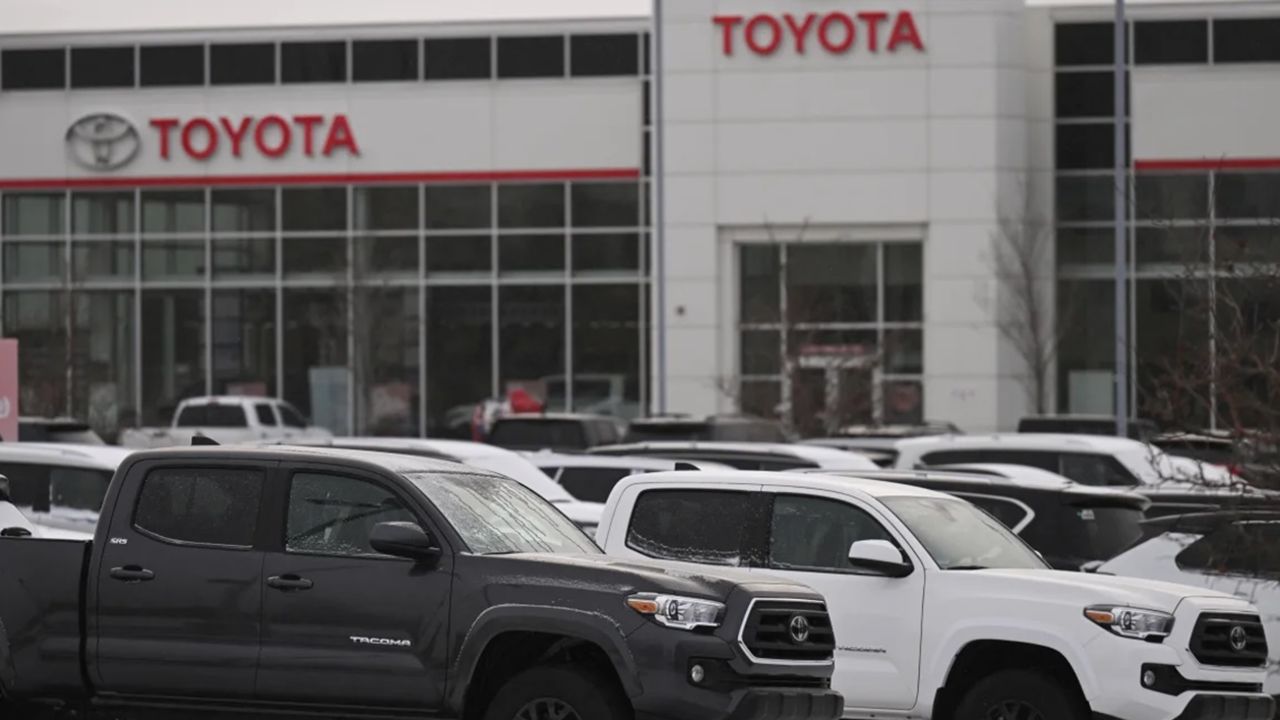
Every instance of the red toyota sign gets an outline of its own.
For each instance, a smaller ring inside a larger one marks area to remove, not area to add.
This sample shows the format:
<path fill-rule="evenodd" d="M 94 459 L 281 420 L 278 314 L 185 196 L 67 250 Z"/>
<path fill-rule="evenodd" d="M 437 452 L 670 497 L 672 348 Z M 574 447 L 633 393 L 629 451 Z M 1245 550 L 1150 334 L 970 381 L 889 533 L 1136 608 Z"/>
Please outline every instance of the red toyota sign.
<path fill-rule="evenodd" d="M 876 54 L 882 49 L 891 53 L 906 45 L 921 53 L 925 47 L 911 11 L 892 13 L 880 11 L 866 11 L 851 13 L 837 12 L 775 15 L 765 13 L 749 17 L 740 15 L 716 15 L 712 22 L 720 29 L 724 56 L 733 56 L 740 44 L 758 56 L 772 56 L 784 47 L 802 55 L 815 46 L 832 55 L 846 55 L 861 49 Z"/>
<path fill-rule="evenodd" d="M 172 118 L 154 118 L 149 125 L 158 133 L 160 158 L 170 160 L 178 150 L 189 159 L 200 161 L 209 160 L 224 149 L 234 157 L 241 157 L 247 152 L 254 152 L 268 158 L 280 158 L 299 152 L 307 157 L 331 157 L 341 153 L 359 157 L 360 152 L 347 116 L 339 113 L 331 117 L 315 114 L 284 116 L 272 114 L 260 117 L 248 116 L 237 118 L 222 117 L 214 118 L 198 117 L 186 119 Z"/>

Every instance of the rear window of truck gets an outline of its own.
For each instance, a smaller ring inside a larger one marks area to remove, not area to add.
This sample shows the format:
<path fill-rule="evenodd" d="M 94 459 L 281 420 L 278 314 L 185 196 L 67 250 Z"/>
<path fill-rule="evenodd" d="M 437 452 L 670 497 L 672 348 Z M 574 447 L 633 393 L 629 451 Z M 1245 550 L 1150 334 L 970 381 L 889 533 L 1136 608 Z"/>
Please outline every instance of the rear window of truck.
<path fill-rule="evenodd" d="M 243 407 L 236 405 L 211 405 L 196 405 L 188 406 L 182 409 L 175 424 L 179 427 L 212 427 L 227 428 L 248 427 L 248 422 Z"/>

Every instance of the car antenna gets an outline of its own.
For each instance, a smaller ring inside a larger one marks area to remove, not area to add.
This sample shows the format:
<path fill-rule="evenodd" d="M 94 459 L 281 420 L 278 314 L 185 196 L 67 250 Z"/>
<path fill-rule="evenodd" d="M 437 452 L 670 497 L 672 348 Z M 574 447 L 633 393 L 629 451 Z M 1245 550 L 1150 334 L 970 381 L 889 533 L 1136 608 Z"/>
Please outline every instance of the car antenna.
<path fill-rule="evenodd" d="M 191 446 L 195 447 L 198 446 L 219 446 L 220 444 L 215 440 L 203 435 L 194 435 L 191 440 Z"/>
<path fill-rule="evenodd" d="M 674 471 L 701 471 L 701 467 L 689 462 L 676 462 L 674 466 Z"/>

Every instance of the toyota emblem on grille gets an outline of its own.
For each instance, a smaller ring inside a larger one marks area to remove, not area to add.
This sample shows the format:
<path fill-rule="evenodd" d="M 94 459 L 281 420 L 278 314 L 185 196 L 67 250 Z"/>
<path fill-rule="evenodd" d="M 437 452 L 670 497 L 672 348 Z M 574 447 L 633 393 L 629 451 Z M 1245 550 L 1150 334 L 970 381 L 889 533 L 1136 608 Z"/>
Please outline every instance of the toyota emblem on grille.
<path fill-rule="evenodd" d="M 1236 652 L 1242 652 L 1246 650 L 1248 643 L 1248 636 L 1244 627 L 1238 625 L 1232 627 L 1229 633 L 1229 640 L 1231 648 Z"/>
<path fill-rule="evenodd" d="M 93 113 L 80 118 L 68 128 L 65 138 L 69 154 L 76 163 L 87 169 L 100 171 L 117 169 L 126 165 L 136 157 L 141 147 L 141 141 L 138 131 L 131 122 L 122 116 L 111 113 Z"/>
<path fill-rule="evenodd" d="M 794 643 L 799 644 L 805 643 L 808 639 L 810 634 L 810 623 L 804 616 L 796 615 L 791 618 L 789 625 L 789 630 L 790 636 Z"/>

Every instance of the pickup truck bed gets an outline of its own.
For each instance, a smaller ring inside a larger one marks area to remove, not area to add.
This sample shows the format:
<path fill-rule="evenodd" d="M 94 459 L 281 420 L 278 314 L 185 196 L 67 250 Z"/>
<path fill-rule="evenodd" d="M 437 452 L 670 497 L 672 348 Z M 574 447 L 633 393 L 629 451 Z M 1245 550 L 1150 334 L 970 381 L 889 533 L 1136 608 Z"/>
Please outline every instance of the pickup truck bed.
<path fill-rule="evenodd" d="M 91 542 L 85 541 L 0 538 L 0 627 L 0 647 L 10 647 L 11 661 L 0 666 L 0 683 L 14 694 L 22 694 L 33 689 L 62 696 L 79 697 L 87 691 L 81 667 L 83 618 L 81 612 Z"/>

